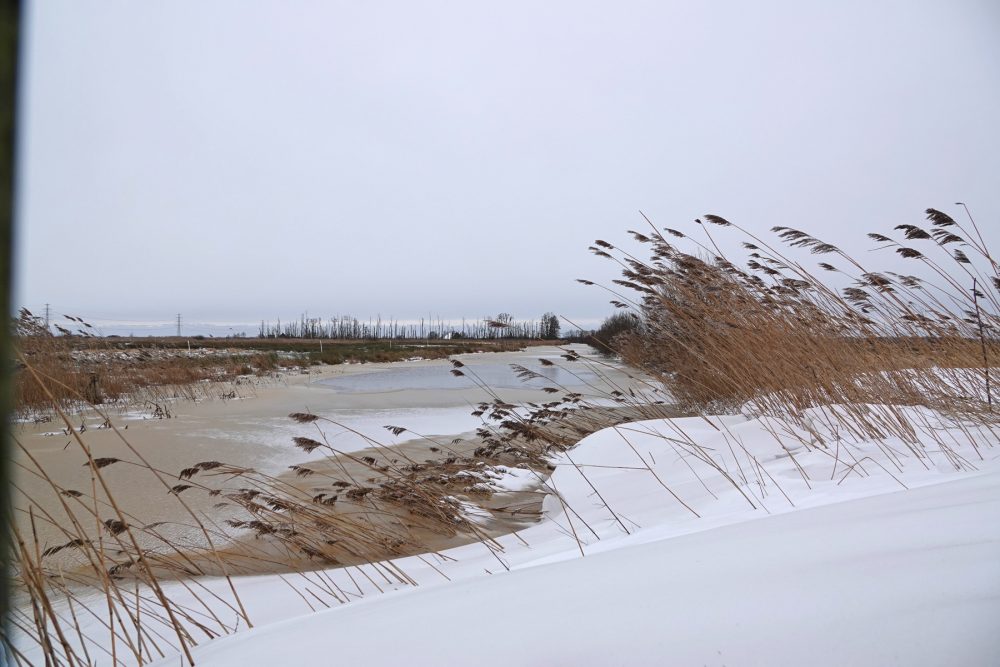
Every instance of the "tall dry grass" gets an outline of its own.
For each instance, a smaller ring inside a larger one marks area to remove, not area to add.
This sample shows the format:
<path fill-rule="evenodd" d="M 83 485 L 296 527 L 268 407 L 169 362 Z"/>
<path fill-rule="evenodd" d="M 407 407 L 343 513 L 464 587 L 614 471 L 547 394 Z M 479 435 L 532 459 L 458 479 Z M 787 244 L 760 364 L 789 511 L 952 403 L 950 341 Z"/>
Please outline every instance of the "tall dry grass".
<path fill-rule="evenodd" d="M 774 227 L 775 238 L 765 239 L 713 214 L 697 221 L 701 239 L 674 229 L 631 234 L 650 249 L 648 260 L 599 240 L 591 250 L 622 265 L 614 305 L 640 318 L 640 328 L 615 340 L 623 359 L 658 378 L 681 405 L 696 411 L 726 411 L 745 406 L 762 413 L 795 419 L 806 408 L 819 405 L 922 405 L 952 415 L 992 421 L 997 390 L 993 368 L 999 356 L 1000 270 L 971 219 L 963 225 L 940 211 L 927 210 L 928 228 L 900 224 L 903 241 L 876 232 L 869 235 L 883 250 L 895 250 L 895 270 L 881 270 L 865 265 L 833 245 L 794 228 Z M 734 234 L 746 254 L 739 261 L 721 252 L 722 234 Z M 887 416 L 868 424 L 858 415 L 862 430 L 883 427 L 906 431 Z M 809 266 L 787 246 L 825 257 L 815 267 Z M 901 271 L 913 264 L 915 276 Z"/>
<path fill-rule="evenodd" d="M 192 399 L 202 397 L 205 387 L 198 384 L 207 381 L 249 383 L 252 376 L 266 374 L 279 368 L 282 361 L 276 353 L 252 350 L 204 349 L 187 350 L 123 348 L 109 341 L 90 334 L 90 325 L 77 318 L 79 325 L 76 331 L 62 330 L 59 335 L 53 335 L 39 318 L 23 309 L 14 323 L 14 343 L 20 360 L 16 365 L 14 380 L 15 410 L 22 417 L 51 412 L 53 399 L 64 409 L 72 411 L 89 403 L 112 407 L 148 403 L 162 404 L 169 399 Z M 33 372 L 25 371 L 29 363 Z"/>
<path fill-rule="evenodd" d="M 229 632 L 240 623 L 221 619 L 213 609 L 209 594 L 202 597 L 196 592 L 183 604 L 169 598 L 162 584 L 164 562 L 189 580 L 201 573 L 196 563 L 154 524 L 146 524 L 120 504 L 104 470 L 120 460 L 94 457 L 88 444 L 62 406 L 63 400 L 48 388 L 57 380 L 41 375 L 22 351 L 18 356 L 24 373 L 29 373 L 48 398 L 50 407 L 71 437 L 70 443 L 85 459 L 90 478 L 89 488 L 82 490 L 61 487 L 30 452 L 14 437 L 19 452 L 15 460 L 20 481 L 27 474 L 42 479 L 42 488 L 57 499 L 61 513 L 47 510 L 51 503 L 40 502 L 14 482 L 24 501 L 14 507 L 15 514 L 26 515 L 30 533 L 25 532 L 24 516 L 11 517 L 8 527 L 14 546 L 12 579 L 15 601 L 6 626 L 21 638 L 4 635 L 3 646 L 8 658 L 18 664 L 32 664 L 21 651 L 26 642 L 36 644 L 46 664 L 87 665 L 98 662 L 145 664 L 179 651 L 193 665 L 190 649 L 197 643 L 196 635 L 212 638 Z M 206 558 L 213 558 L 215 530 L 178 498 L 189 514 L 192 527 L 204 535 Z M 166 492 L 173 488 L 166 474 L 154 467 L 116 430 L 138 465 L 150 473 Z M 45 545 L 38 535 L 41 524 L 63 535 L 65 542 Z M 230 580 L 233 614 L 247 625 L 251 623 Z M 105 642 L 85 635 L 85 630 L 95 623 L 104 629 Z M 59 387 L 77 404 L 89 401 L 64 384 Z M 174 551 L 183 564 L 177 566 L 163 557 Z M 55 560 L 59 553 L 71 556 L 70 560 Z M 100 413 L 101 408 L 92 402 L 89 406 Z M 224 564 L 215 557 L 227 578 Z"/>

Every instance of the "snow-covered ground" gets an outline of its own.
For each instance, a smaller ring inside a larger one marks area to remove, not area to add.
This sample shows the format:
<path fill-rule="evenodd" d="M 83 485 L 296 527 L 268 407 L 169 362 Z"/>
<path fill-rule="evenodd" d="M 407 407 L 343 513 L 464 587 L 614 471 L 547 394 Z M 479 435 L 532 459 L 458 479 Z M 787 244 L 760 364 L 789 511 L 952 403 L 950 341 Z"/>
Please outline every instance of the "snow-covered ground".
<path fill-rule="evenodd" d="M 596 555 L 428 588 L 396 593 L 299 618 L 288 619 L 203 646 L 195 652 L 200 665 L 310 664 L 330 658 L 339 664 L 370 665 L 989 665 L 1000 660 L 1000 528 L 1000 476 L 994 472 L 912 490 L 848 501 L 643 544 L 619 544 Z"/>
<path fill-rule="evenodd" d="M 266 576 L 238 579 L 236 585 L 256 627 L 200 644 L 193 652 L 198 665 L 345 664 L 384 665 L 883 665 L 1000 664 L 1000 449 L 992 432 L 943 421 L 925 410 L 907 407 L 904 412 L 918 427 L 916 445 L 889 436 L 878 442 L 832 437 L 826 412 L 813 411 L 814 431 L 775 438 L 775 422 L 742 416 L 647 421 L 599 431 L 557 459 L 541 522 L 489 545 L 477 543 L 438 554 L 399 559 L 391 563 L 284 577 Z M 510 468 L 509 487 L 524 488 L 524 471 Z M 176 584 L 168 592 L 180 602 L 191 599 L 188 592 Z M 503 470 L 494 469 L 489 483 L 504 486 Z M 224 581 L 205 583 L 225 598 Z M 232 619 L 234 614 L 220 603 L 214 609 Z M 180 664 L 175 654 L 161 664 Z"/>

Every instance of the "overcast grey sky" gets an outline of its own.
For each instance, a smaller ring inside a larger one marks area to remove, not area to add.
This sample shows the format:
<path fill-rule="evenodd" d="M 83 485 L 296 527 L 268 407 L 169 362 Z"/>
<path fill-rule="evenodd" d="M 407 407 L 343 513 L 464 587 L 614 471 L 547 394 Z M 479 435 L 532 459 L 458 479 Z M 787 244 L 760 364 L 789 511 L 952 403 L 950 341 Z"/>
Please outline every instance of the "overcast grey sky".
<path fill-rule="evenodd" d="M 244 321 L 294 315 L 477 316 L 504 311 L 526 319 L 550 310 L 575 318 L 598 318 L 611 311 L 603 294 L 574 283 L 575 277 L 610 280 L 613 268 L 586 252 L 593 239 L 624 240 L 626 228 L 641 229 L 640 208 L 660 225 L 678 227 L 709 211 L 760 231 L 777 224 L 796 226 L 849 248 L 865 248 L 864 233 L 922 221 L 922 209 L 968 202 L 995 249 L 1000 243 L 1000 4 L 994 1 L 808 2 L 254 2 L 246 1 L 95 2 L 46 0 L 29 3 L 24 34 L 19 211 L 18 299 L 20 303 L 100 319 L 167 319 L 179 311 L 188 319 Z"/>

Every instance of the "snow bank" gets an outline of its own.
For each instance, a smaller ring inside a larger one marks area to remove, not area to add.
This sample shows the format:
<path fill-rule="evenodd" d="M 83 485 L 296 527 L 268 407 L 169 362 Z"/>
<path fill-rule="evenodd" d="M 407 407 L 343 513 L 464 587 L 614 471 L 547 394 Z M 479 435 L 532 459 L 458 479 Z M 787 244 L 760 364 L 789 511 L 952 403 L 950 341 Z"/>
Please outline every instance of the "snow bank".
<path fill-rule="evenodd" d="M 830 416 L 835 407 L 809 413 L 810 432 L 793 432 L 774 421 L 737 416 L 644 421 L 599 431 L 556 459 L 541 522 L 512 535 L 435 554 L 328 572 L 238 579 L 237 587 L 256 627 L 197 647 L 194 652 L 199 665 L 295 664 L 552 665 L 994 664 L 1000 662 L 1000 638 L 994 628 L 1000 615 L 1000 454 L 994 434 L 914 408 L 901 408 L 918 428 L 907 442 L 892 436 L 874 442 L 840 432 Z M 511 489 L 528 488 L 527 470 L 494 468 L 482 482 Z M 190 592 L 173 584 L 168 593 L 180 603 L 190 603 Z M 226 598 L 224 581 L 207 581 L 204 585 Z M 216 612 L 232 619 L 232 611 L 217 603 Z M 176 655 L 161 664 L 178 664 Z"/>
<path fill-rule="evenodd" d="M 200 664 L 231 667 L 272 664 L 313 664 L 327 660 L 356 665 L 470 665 L 894 665 L 995 664 L 1000 652 L 995 620 L 1000 617 L 1000 475 L 993 473 L 910 491 L 836 504 L 637 546 L 622 547 L 599 555 L 380 598 L 284 622 L 207 644 L 196 652 Z"/>

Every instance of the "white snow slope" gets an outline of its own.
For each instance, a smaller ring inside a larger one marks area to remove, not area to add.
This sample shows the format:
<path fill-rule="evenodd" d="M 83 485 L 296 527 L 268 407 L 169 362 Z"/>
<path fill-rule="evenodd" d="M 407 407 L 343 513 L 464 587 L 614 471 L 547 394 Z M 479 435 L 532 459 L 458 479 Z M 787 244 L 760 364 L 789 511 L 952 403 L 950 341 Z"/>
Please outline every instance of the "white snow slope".
<path fill-rule="evenodd" d="M 207 645 L 198 652 L 199 664 L 222 665 L 331 664 L 368 665 L 995 665 L 1000 657 L 1000 476 L 993 474 L 801 511 L 548 565 L 398 594 L 279 623 Z"/>
<path fill-rule="evenodd" d="M 878 442 L 853 439 L 841 430 L 838 441 L 824 424 L 830 409 L 814 411 L 813 435 L 828 441 L 824 447 L 803 446 L 787 436 L 774 437 L 776 423 L 740 416 L 647 421 L 597 432 L 558 459 L 541 523 L 499 540 L 503 551 L 476 543 L 437 555 L 399 559 L 391 564 L 417 584 L 403 583 L 386 567 L 367 566 L 285 579 L 266 576 L 236 580 L 256 628 L 201 644 L 193 650 L 198 665 L 613 665 L 1000 665 L 1000 448 L 993 433 L 947 422 L 924 409 L 904 408 L 921 442 L 910 446 L 890 436 Z M 174 586 L 170 593 L 182 602 L 186 592 Z M 223 581 L 206 584 L 225 596 Z M 161 664 L 180 664 L 176 654 Z"/>

